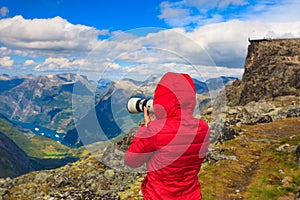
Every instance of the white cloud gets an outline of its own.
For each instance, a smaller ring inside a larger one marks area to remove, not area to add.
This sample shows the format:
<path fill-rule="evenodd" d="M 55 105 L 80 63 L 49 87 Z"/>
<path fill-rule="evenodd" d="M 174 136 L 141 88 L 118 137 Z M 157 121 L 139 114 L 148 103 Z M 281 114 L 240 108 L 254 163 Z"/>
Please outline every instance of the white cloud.
<path fill-rule="evenodd" d="M 103 65 L 104 68 L 108 68 L 116 70 L 120 69 L 121 66 L 117 63 L 113 62 L 104 62 Z"/>
<path fill-rule="evenodd" d="M 25 57 L 35 58 L 39 56 L 39 52 L 38 52 L 31 50 L 24 50 L 13 48 L 9 48 L 6 46 L 0 46 L 0 56 L 2 56 L 17 55 L 23 57 L 27 58 Z"/>
<path fill-rule="evenodd" d="M 14 63 L 14 60 L 10 59 L 12 58 L 8 56 L 3 56 L 5 57 L 0 57 L 0 67 L 12 67 Z"/>
<path fill-rule="evenodd" d="M 183 6 L 185 4 L 181 2 L 170 2 L 164 1 L 166 2 L 162 2 L 160 5 L 161 14 L 159 15 L 158 16 L 159 19 L 165 20 L 167 24 L 173 27 L 183 27 L 188 25 L 192 23 L 196 23 L 204 17 L 199 16 L 201 15 L 196 16 L 192 16 L 191 10 L 190 9 Z"/>
<path fill-rule="evenodd" d="M 160 5 L 160 6 L 162 13 L 158 16 L 160 19 L 173 18 L 187 17 L 188 16 L 191 14 L 189 9 L 181 8 L 178 7 L 174 8 L 174 4 L 172 4 L 168 2 L 162 2 Z"/>
<path fill-rule="evenodd" d="M 31 66 L 36 64 L 34 60 L 27 60 L 24 62 L 24 66 Z"/>
<path fill-rule="evenodd" d="M 16 16 L 12 18 L 8 18 L 0 20 L 0 42 L 10 47 L 15 48 L 36 50 L 59 51 L 77 51 L 90 50 L 94 48 L 99 42 L 97 37 L 102 34 L 106 34 L 109 32 L 106 30 L 98 30 L 92 27 L 81 25 L 74 25 L 70 23 L 66 20 L 59 17 L 52 18 L 48 19 L 25 19 L 21 16 Z"/>
<path fill-rule="evenodd" d="M 249 45 L 248 38 L 259 38 L 270 37 L 274 38 L 293 37 L 300 37 L 299 29 L 300 22 L 290 23 L 266 23 L 257 21 L 249 22 L 237 20 L 233 20 L 228 22 L 216 23 L 199 27 L 189 32 L 179 28 L 162 30 L 156 33 L 152 33 L 150 29 L 148 35 L 138 37 L 134 37 L 129 33 L 119 33 L 116 40 L 109 40 L 102 44 L 99 49 L 95 49 L 93 57 L 86 58 L 92 65 L 84 69 L 101 70 L 102 66 L 107 66 L 112 69 L 114 65 L 104 65 L 105 61 L 101 61 L 100 58 L 104 58 L 112 62 L 117 63 L 115 70 L 120 70 L 120 73 L 132 72 L 137 69 L 137 66 L 144 66 L 143 72 L 146 71 L 145 67 L 155 68 L 156 65 L 159 72 L 162 69 L 157 66 L 165 66 L 169 63 L 177 63 L 177 67 L 189 64 L 199 66 L 220 66 L 228 68 L 240 68 L 235 72 L 241 72 L 244 66 L 247 52 L 247 46 Z"/>
<path fill-rule="evenodd" d="M 222 76 L 228 76 L 237 77 L 241 78 L 244 70 L 243 68 L 230 68 L 222 66 L 209 66 L 195 65 L 185 64 L 173 62 L 163 63 L 158 64 L 152 63 L 145 64 L 132 66 L 133 65 L 123 66 L 117 69 L 107 68 L 105 72 L 100 74 L 103 77 L 108 78 L 113 80 L 118 79 L 122 79 L 124 77 L 142 81 L 146 79 L 152 74 L 162 74 L 171 71 L 179 73 L 188 73 L 193 77 L 203 81 L 210 78 L 214 78 Z M 93 77 L 93 73 L 88 77 L 99 78 L 98 76 Z"/>
<path fill-rule="evenodd" d="M 300 21 L 299 9 L 300 7 L 300 1 L 298 0 L 278 0 L 276 4 L 272 2 L 264 1 L 258 2 L 258 4 L 251 7 L 249 7 L 248 11 L 244 12 L 241 16 L 243 19 L 250 20 L 260 20 L 266 22 L 274 22 L 272 23 L 281 22 L 288 22 L 286 23 Z"/>
<path fill-rule="evenodd" d="M 161 14 L 157 17 L 167 22 L 165 23 L 172 27 L 183 27 L 187 28 L 201 26 L 211 23 L 223 22 L 237 19 L 245 21 L 263 21 L 267 23 L 290 22 L 296 22 L 300 20 L 299 10 L 300 6 L 300 1 L 296 0 L 289 0 L 267 1 L 269 0 L 251 2 L 247 0 L 213 0 L 209 1 L 205 0 L 181 0 L 179 1 L 165 1 L 160 4 L 160 8 Z"/>
<path fill-rule="evenodd" d="M 224 21 L 224 17 L 217 13 L 212 14 L 208 15 L 208 11 L 215 9 L 224 10 L 230 6 L 243 6 L 248 4 L 248 2 L 243 0 L 213 0 L 209 1 L 205 0 L 187 0 L 183 1 L 176 1 L 168 2 L 170 1 L 165 1 L 160 4 L 160 8 L 161 14 L 157 18 L 164 20 L 169 26 L 174 27 L 186 27 L 190 25 L 196 25 L 205 24 Z"/>
<path fill-rule="evenodd" d="M 249 46 L 248 38 L 261 38 L 268 37 L 275 38 L 300 37 L 300 22 L 288 23 L 268 23 L 256 21 L 245 21 L 233 20 L 228 22 L 218 23 L 212 24 L 200 27 L 191 32 L 186 33 L 187 36 L 191 38 L 205 48 L 216 64 L 218 65 L 230 67 L 238 67 L 242 68 L 246 57 L 247 49 L 248 44 Z"/>
<path fill-rule="evenodd" d="M 103 42 L 90 52 L 88 56 L 81 56 L 75 57 L 65 56 L 58 51 L 56 56 L 46 57 L 45 61 L 39 64 L 33 62 L 32 58 L 25 61 L 24 66 L 34 66 L 33 70 L 40 71 L 73 71 L 79 70 L 92 74 L 96 77 L 100 74 L 110 72 L 111 75 L 123 77 L 128 74 L 133 74 L 137 77 L 145 75 L 151 72 L 161 72 L 167 69 L 171 71 L 188 71 L 187 66 L 202 66 L 203 71 L 202 73 L 205 78 L 221 74 L 215 69 L 219 69 L 222 73 L 227 72 L 231 76 L 241 76 L 243 69 L 247 51 L 247 46 L 249 45 L 248 38 L 257 38 L 270 37 L 274 38 L 291 37 L 300 37 L 300 22 L 286 23 L 269 23 L 258 21 L 250 21 L 230 20 L 232 21 L 211 24 L 199 27 L 191 31 L 187 31 L 182 28 L 170 29 L 164 29 L 157 32 L 150 29 L 128 31 L 124 33 L 120 32 L 110 39 Z M 1 47 L 0 52 L 6 52 L 9 50 L 5 47 Z M 141 36 L 140 31 L 149 33 Z M 214 66 L 218 68 L 205 68 L 210 66 Z"/>
<path fill-rule="evenodd" d="M 162 10 L 160 18 L 175 26 L 184 26 L 180 28 L 175 28 L 157 31 L 140 29 L 124 32 L 119 31 L 112 33 L 113 37 L 102 42 L 98 38 L 98 34 L 108 34 L 106 30 L 101 31 L 91 27 L 80 25 L 74 25 L 59 17 L 48 19 L 37 19 L 27 20 L 20 16 L 0 20 L 0 44 L 1 66 L 13 66 L 14 61 L 10 57 L 14 54 L 27 58 L 23 65 L 38 71 L 68 71 L 79 70 L 89 73 L 95 77 L 104 72 L 108 75 L 120 76 L 131 75 L 135 77 L 142 77 L 154 72 L 175 71 L 195 73 L 190 69 L 193 65 L 199 68 L 204 79 L 221 75 L 236 76 L 241 76 L 249 43 L 248 38 L 257 38 L 270 37 L 275 38 L 300 37 L 300 17 L 293 7 L 300 7 L 299 1 L 291 1 L 291 7 L 285 3 L 280 6 L 269 5 L 263 1 L 253 9 L 254 15 L 249 11 L 241 14 L 242 20 L 232 20 L 224 21 L 223 15 L 215 14 L 206 19 L 205 12 L 212 8 L 224 8 L 231 5 L 238 6 L 246 5 L 247 2 L 242 0 L 212 1 L 192 0 L 173 2 L 165 2 L 160 5 Z M 41 63 L 36 63 L 31 59 L 38 60 L 34 58 L 40 55 L 46 55 L 45 61 Z M 184 27 L 191 23 L 200 25 L 186 31 Z M 295 15 L 294 22 L 289 21 L 285 18 Z M 88 55 L 77 54 L 87 50 Z M 195 13 L 193 9 L 200 10 Z M 148 32 L 150 34 L 139 34 Z"/>
<path fill-rule="evenodd" d="M 211 1 L 203 0 L 185 0 L 184 3 L 187 6 L 193 6 L 199 9 L 199 10 L 206 11 L 210 9 L 218 8 L 219 9 L 225 9 L 229 6 L 231 5 L 234 6 L 240 6 L 248 4 L 248 2 L 243 0 L 209 0 Z"/>
<path fill-rule="evenodd" d="M 242 6 L 248 4 L 248 2 L 243 0 L 221 0 L 223 1 L 219 1 L 218 6 L 218 8 L 225 9 L 229 6 L 231 5 L 236 6 Z"/>
<path fill-rule="evenodd" d="M 47 58 L 44 62 L 44 64 L 49 64 L 53 63 L 51 64 L 55 63 L 55 64 L 64 66 L 65 64 L 69 62 L 70 61 L 66 58 L 61 57 L 59 58 L 54 58 L 51 57 Z"/>
<path fill-rule="evenodd" d="M 0 8 L 0 17 L 4 17 L 8 15 L 9 11 L 10 10 L 6 7 L 4 6 Z"/>
<path fill-rule="evenodd" d="M 244 70 L 243 68 L 231 68 L 220 66 L 213 66 L 215 67 L 209 66 L 201 66 L 201 77 L 205 80 L 212 78 L 216 78 L 222 76 L 232 77 L 236 77 L 241 78 L 242 74 L 243 74 Z"/>
<path fill-rule="evenodd" d="M 101 45 L 101 49 L 95 50 L 96 54 L 95 57 L 105 57 L 109 60 L 127 65 L 131 64 L 136 65 L 154 63 L 154 64 L 171 63 L 175 62 L 185 64 L 190 63 L 196 65 L 203 65 L 212 66 L 215 62 L 223 66 L 232 67 L 238 67 L 242 68 L 246 53 L 248 42 L 249 32 L 252 32 L 253 27 L 238 21 L 233 21 L 229 23 L 220 23 L 196 29 L 192 32 L 187 32 L 183 29 L 174 29 L 162 30 L 156 33 L 149 33 L 148 35 L 134 38 L 127 39 L 121 36 L 124 40 L 113 41 L 107 41 L 106 44 Z M 249 26 L 252 29 L 243 31 L 241 30 L 245 28 L 245 25 Z M 98 56 L 103 54 L 98 52 L 105 51 L 109 52 L 104 56 Z M 226 61 L 230 63 L 230 65 L 226 65 Z M 239 64 L 235 64 L 237 60 Z M 222 38 L 220 35 L 222 32 Z"/>
<path fill-rule="evenodd" d="M 94 59 L 104 58 L 109 61 L 141 64 L 146 63 L 155 63 L 178 62 L 182 63 L 193 62 L 197 60 L 202 64 L 207 64 L 211 65 L 212 63 L 203 48 L 186 36 L 186 32 L 182 29 L 162 30 L 154 34 L 150 28 L 148 31 L 146 27 L 143 32 L 149 31 L 148 35 L 137 37 L 125 36 L 135 34 L 135 30 L 130 33 L 121 33 L 116 37 L 103 43 L 91 53 L 87 59 L 91 60 Z M 90 61 L 90 63 L 95 63 L 94 61 Z"/>
<path fill-rule="evenodd" d="M 34 70 L 39 71 L 60 71 L 69 70 L 74 71 L 79 69 L 82 67 L 89 66 L 89 64 L 86 60 L 82 58 L 76 59 L 70 59 L 63 57 L 47 57 L 44 62 L 35 66 Z"/>
<path fill-rule="evenodd" d="M 4 46 L 0 46 L 0 55 L 2 56 L 6 56 L 10 55 L 10 54 L 12 51 L 6 47 Z"/>

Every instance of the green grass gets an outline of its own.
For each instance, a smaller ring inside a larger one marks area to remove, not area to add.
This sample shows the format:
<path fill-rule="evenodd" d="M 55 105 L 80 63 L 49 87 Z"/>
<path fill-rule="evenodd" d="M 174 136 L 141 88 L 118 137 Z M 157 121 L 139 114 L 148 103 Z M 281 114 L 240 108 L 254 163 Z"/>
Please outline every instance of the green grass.
<path fill-rule="evenodd" d="M 273 153 L 269 152 L 265 152 L 262 156 L 263 158 L 259 166 L 259 172 L 255 177 L 257 178 L 251 184 L 248 189 L 247 196 L 246 194 L 247 199 L 276 199 L 282 196 L 287 196 L 291 193 L 296 193 L 300 184 L 300 170 L 294 160 L 293 152 L 290 153 L 278 152 Z M 280 173 L 281 170 L 284 173 Z"/>
<path fill-rule="evenodd" d="M 10 124 L 4 120 L 2 119 L 0 119 L 0 131 L 12 140 L 24 151 L 28 154 L 31 153 L 30 148 L 30 147 L 32 144 L 28 138 L 25 135 L 18 131 Z M 34 154 L 33 151 L 32 154 Z"/>
<path fill-rule="evenodd" d="M 284 144 L 288 144 L 291 146 L 297 146 L 300 142 L 299 129 L 300 131 L 300 121 L 296 119 L 288 119 L 267 124 L 263 124 L 254 126 L 243 126 L 244 134 L 235 139 L 219 145 L 219 148 L 230 149 L 223 154 L 235 155 L 239 161 L 219 161 L 214 165 L 210 165 L 200 171 L 199 178 L 202 188 L 203 199 L 232 199 L 242 197 L 245 199 L 255 200 L 259 199 L 266 200 L 282 198 L 287 198 L 291 199 L 300 188 L 300 169 L 295 161 L 295 151 L 287 152 L 279 152 L 275 149 Z M 277 142 L 256 142 L 264 139 Z M 236 192 L 237 188 L 241 192 Z"/>
<path fill-rule="evenodd" d="M 62 159 L 66 157 L 71 157 L 78 158 L 84 156 L 88 154 L 87 150 L 83 148 L 73 149 L 63 145 L 49 138 L 32 134 L 32 137 L 28 137 L 24 134 L 20 132 L 15 128 L 8 122 L 0 118 L 0 131 L 12 140 L 30 157 L 40 159 L 47 159 L 51 158 L 56 159 Z"/>

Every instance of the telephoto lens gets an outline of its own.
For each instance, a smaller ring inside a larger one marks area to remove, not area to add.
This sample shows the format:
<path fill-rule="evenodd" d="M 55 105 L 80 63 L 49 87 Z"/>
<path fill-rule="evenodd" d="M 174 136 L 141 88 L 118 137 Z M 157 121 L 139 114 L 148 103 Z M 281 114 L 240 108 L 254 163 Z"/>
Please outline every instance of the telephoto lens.
<path fill-rule="evenodd" d="M 143 107 L 146 106 L 149 112 L 153 112 L 153 99 L 146 99 L 135 97 L 133 97 L 129 99 L 127 103 L 127 110 L 131 113 L 139 113 L 143 112 Z"/>

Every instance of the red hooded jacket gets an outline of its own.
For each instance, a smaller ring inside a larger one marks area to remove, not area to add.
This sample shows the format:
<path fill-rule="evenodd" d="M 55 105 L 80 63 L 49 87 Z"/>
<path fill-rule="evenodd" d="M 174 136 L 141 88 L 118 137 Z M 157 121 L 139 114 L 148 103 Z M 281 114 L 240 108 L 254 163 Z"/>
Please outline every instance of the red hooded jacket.
<path fill-rule="evenodd" d="M 200 186 L 198 179 L 198 173 L 207 151 L 209 144 L 209 129 L 207 123 L 202 120 L 192 117 L 196 103 L 196 96 L 195 87 L 193 81 L 189 75 L 168 72 L 161 79 L 155 91 L 153 104 L 156 120 L 151 121 L 147 127 L 141 126 L 132 141 L 127 151 L 124 159 L 126 164 L 133 168 L 137 168 L 146 162 L 147 168 L 147 175 L 142 183 L 142 191 L 144 199 L 149 200 L 167 200 L 171 199 L 182 200 L 197 200 L 201 199 Z"/>

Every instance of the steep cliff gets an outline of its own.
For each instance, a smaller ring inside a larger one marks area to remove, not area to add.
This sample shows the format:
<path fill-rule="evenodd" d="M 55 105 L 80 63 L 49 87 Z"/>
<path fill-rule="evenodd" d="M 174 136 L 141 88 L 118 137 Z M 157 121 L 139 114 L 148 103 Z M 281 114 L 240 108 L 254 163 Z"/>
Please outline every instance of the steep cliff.
<path fill-rule="evenodd" d="M 298 39 L 273 39 L 249 40 L 250 44 L 248 48 L 248 52 L 245 64 L 245 70 L 242 79 L 234 81 L 233 84 L 226 87 L 227 103 L 229 106 L 240 105 L 245 105 L 250 102 L 264 99 L 267 100 L 271 100 L 276 97 L 292 95 L 299 96 L 300 82 L 300 38 Z"/>

